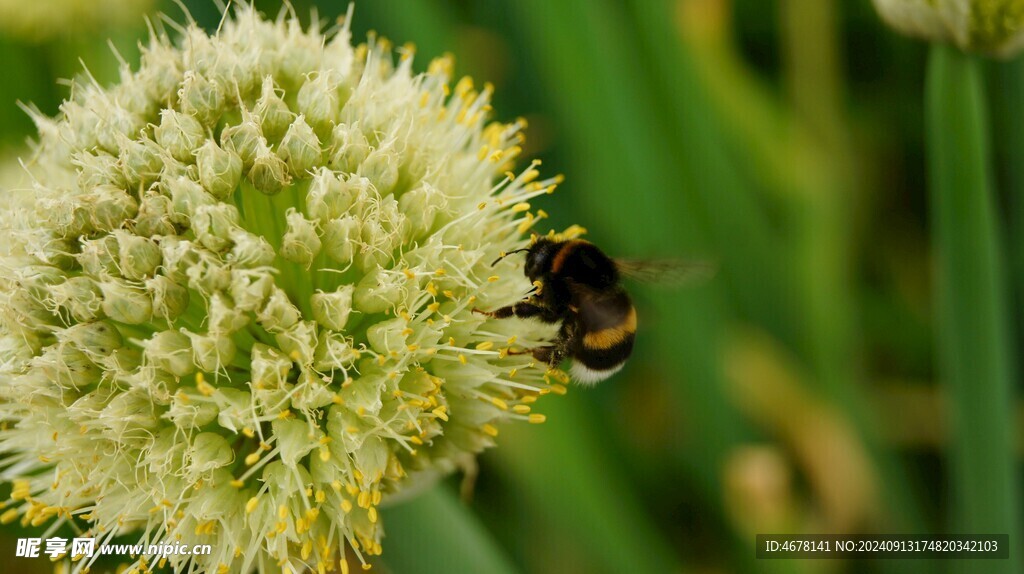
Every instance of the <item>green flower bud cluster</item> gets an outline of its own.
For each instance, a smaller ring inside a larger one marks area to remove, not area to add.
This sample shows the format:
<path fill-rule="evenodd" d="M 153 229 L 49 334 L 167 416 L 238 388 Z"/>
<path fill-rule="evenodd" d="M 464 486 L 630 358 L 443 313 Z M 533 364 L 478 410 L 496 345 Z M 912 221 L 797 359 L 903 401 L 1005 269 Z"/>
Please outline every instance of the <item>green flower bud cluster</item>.
<path fill-rule="evenodd" d="M 251 8 L 238 7 L 213 37 L 191 25 L 176 42 L 158 32 L 143 50 L 141 66 L 111 88 L 78 84 L 56 119 L 33 113 L 40 136 L 25 164 L 24 184 L 5 191 L 0 226 L 0 478 L 16 485 L 0 519 L 31 525 L 73 523 L 85 536 L 138 533 L 141 543 L 212 544 L 212 555 L 167 557 L 175 570 L 251 572 L 315 570 L 381 553 L 383 530 L 377 509 L 385 500 L 423 487 L 493 444 L 500 424 L 512 420 L 543 422 L 532 406 L 540 395 L 565 392 L 564 377 L 516 351 L 545 344 L 556 328 L 525 320 L 493 321 L 470 310 L 511 304 L 532 288 L 512 258 L 490 267 L 499 253 L 527 245 L 526 234 L 544 212 L 530 212 L 529 199 L 553 191 L 557 178 L 539 179 L 534 164 L 518 175 L 507 171 L 518 153 L 523 123 L 488 123 L 490 86 L 477 91 L 468 77 L 451 86 L 451 61 L 436 59 L 423 74 L 412 73 L 412 48 L 397 51 L 379 37 L 353 48 L 348 27 L 303 29 L 295 19 L 266 20 Z M 85 558 L 69 565 L 80 572 L 92 562 Z"/>

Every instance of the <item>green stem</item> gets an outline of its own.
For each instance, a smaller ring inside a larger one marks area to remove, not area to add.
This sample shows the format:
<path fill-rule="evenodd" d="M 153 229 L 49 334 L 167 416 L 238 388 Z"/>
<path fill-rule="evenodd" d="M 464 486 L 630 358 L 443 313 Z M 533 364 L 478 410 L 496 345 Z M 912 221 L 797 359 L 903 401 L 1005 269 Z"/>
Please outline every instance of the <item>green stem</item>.
<path fill-rule="evenodd" d="M 1020 565 L 1017 479 L 1012 456 L 1012 371 L 998 220 L 994 212 L 986 112 L 978 61 L 950 46 L 934 45 L 931 50 L 925 93 L 927 157 L 933 230 L 937 262 L 936 291 L 939 325 L 938 350 L 940 371 L 948 392 L 951 421 L 950 477 L 955 498 L 950 531 L 978 533 L 1010 533 L 1011 561 L 964 563 L 962 572 L 1016 572 Z"/>
<path fill-rule="evenodd" d="M 993 126 L 999 181 L 999 186 L 1006 194 L 1010 210 L 1008 255 L 1010 277 L 1013 288 L 1014 314 L 1017 333 L 1024 333 L 1024 108 L 1019 103 L 1024 100 L 1024 58 L 1019 57 L 1009 62 L 991 62 L 990 86 L 999 87 L 989 92 L 993 108 L 993 116 L 1000 119 Z M 1017 368 L 1023 364 L 1018 357 Z"/>
<path fill-rule="evenodd" d="M 411 501 L 384 511 L 384 521 L 387 525 L 387 535 L 383 542 L 385 561 L 393 574 L 431 574 L 468 573 L 511 574 L 517 571 L 474 515 L 443 487 L 436 487 Z"/>

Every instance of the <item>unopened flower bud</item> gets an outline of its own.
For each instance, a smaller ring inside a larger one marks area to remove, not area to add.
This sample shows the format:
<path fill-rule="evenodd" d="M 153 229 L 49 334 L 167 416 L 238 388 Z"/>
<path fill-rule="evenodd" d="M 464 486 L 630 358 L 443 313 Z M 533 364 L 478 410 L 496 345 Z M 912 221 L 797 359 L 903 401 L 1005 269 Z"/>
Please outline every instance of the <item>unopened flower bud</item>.
<path fill-rule="evenodd" d="M 230 238 L 233 244 L 229 257 L 231 261 L 241 266 L 251 268 L 268 266 L 272 264 L 276 256 L 272 246 L 263 237 L 257 236 L 241 228 L 236 228 L 231 231 Z"/>
<path fill-rule="evenodd" d="M 273 195 L 277 193 L 291 181 L 287 166 L 283 160 L 267 146 L 266 142 L 260 142 L 257 146 L 252 165 L 247 176 L 254 188 L 267 195 Z"/>
<path fill-rule="evenodd" d="M 402 194 L 398 200 L 398 208 L 406 217 L 410 225 L 410 230 L 414 237 L 422 236 L 431 230 L 437 214 L 446 207 L 447 201 L 444 194 L 425 181 L 423 187 L 419 187 Z"/>
<path fill-rule="evenodd" d="M 227 250 L 232 245 L 231 238 L 234 230 L 238 228 L 240 217 L 237 208 L 233 205 L 222 203 L 217 203 L 212 205 L 204 205 L 197 208 L 192 218 L 192 229 L 199 243 L 214 252 L 221 252 Z"/>
<path fill-rule="evenodd" d="M 308 121 L 317 131 L 330 130 L 335 120 L 339 105 L 338 80 L 331 71 L 326 70 L 312 75 L 299 90 L 297 97 L 297 106 L 300 113 L 305 115 Z"/>
<path fill-rule="evenodd" d="M 117 241 L 114 236 L 107 235 L 97 239 L 82 239 L 81 244 L 81 251 L 75 257 L 79 265 L 89 274 L 97 277 L 107 275 L 118 275 L 120 271 L 118 262 L 119 252 Z"/>
<path fill-rule="evenodd" d="M 288 229 L 283 238 L 280 253 L 284 258 L 309 268 L 315 256 L 319 253 L 321 246 L 321 241 L 317 234 L 315 225 L 294 208 L 290 208 L 286 215 Z"/>
<path fill-rule="evenodd" d="M 372 182 L 382 196 L 392 192 L 398 180 L 400 159 L 396 153 L 385 148 L 373 150 L 359 166 L 358 173 Z"/>
<path fill-rule="evenodd" d="M 148 238 L 135 235 L 125 231 L 118 231 L 113 235 L 117 240 L 119 252 L 119 267 L 123 276 L 128 279 L 139 280 L 151 276 L 160 264 L 162 259 L 160 249 L 154 241 Z"/>
<path fill-rule="evenodd" d="M 362 163 L 368 156 L 371 150 L 369 142 L 357 124 L 339 124 L 332 130 L 332 150 L 329 165 L 334 169 L 342 170 L 350 173 L 355 172 Z"/>
<path fill-rule="evenodd" d="M 185 71 L 181 88 L 177 91 L 183 112 L 192 116 L 202 124 L 213 124 L 220 115 L 223 108 L 225 98 L 221 87 L 195 71 Z M 177 158 L 181 161 L 185 159 Z"/>
<path fill-rule="evenodd" d="M 253 347 L 251 354 L 251 371 L 253 384 L 269 388 L 278 388 L 284 384 L 292 367 L 292 360 L 278 350 L 258 342 Z"/>
<path fill-rule="evenodd" d="M 271 293 L 274 283 L 274 277 L 267 272 L 236 269 L 232 271 L 232 278 L 229 292 L 239 310 L 251 312 L 261 308 Z"/>
<path fill-rule="evenodd" d="M 152 317 L 152 299 L 143 288 L 123 280 L 110 277 L 98 285 L 103 295 L 102 309 L 106 316 L 116 321 L 131 325 L 143 324 Z"/>
<path fill-rule="evenodd" d="M 367 340 L 371 348 L 377 352 L 385 355 L 391 352 L 405 347 L 407 337 L 406 330 L 408 326 L 407 322 L 401 318 L 397 318 L 374 324 L 367 331 Z"/>
<path fill-rule="evenodd" d="M 145 187 L 158 179 L 164 164 L 155 143 L 147 140 L 135 141 L 123 135 L 119 143 L 120 149 L 119 161 L 125 177 L 126 183 L 131 187 Z"/>
<path fill-rule="evenodd" d="M 54 303 L 61 308 L 66 309 L 76 321 L 85 322 L 92 321 L 102 316 L 102 293 L 94 281 L 88 277 L 82 276 L 69 277 L 64 283 L 52 286 L 52 298 Z"/>
<path fill-rule="evenodd" d="M 237 188 L 241 179 L 242 169 L 242 159 L 233 150 L 220 148 L 213 140 L 210 140 L 198 150 L 196 155 L 200 181 L 204 188 L 216 198 L 222 200 L 227 199 Z"/>
<path fill-rule="evenodd" d="M 353 202 L 354 194 L 350 192 L 348 183 L 336 173 L 326 168 L 321 168 L 314 176 L 310 184 L 306 197 L 306 211 L 311 217 L 325 222 L 345 214 Z"/>
<path fill-rule="evenodd" d="M 174 235 L 176 231 L 171 219 L 173 211 L 172 199 L 155 191 L 145 191 L 142 197 L 135 223 L 135 230 L 139 235 L 150 237 L 158 235 Z"/>
<path fill-rule="evenodd" d="M 94 360 L 100 357 L 109 355 L 123 345 L 123 340 L 119 331 L 109 323 L 102 321 L 86 323 L 81 323 L 72 326 L 58 334 L 58 340 L 73 345 L 79 350 Z"/>
<path fill-rule="evenodd" d="M 222 369 L 232 361 L 237 350 L 234 342 L 230 336 L 214 334 L 197 334 L 186 331 L 185 333 L 190 340 L 193 352 L 193 359 L 197 367 L 203 372 L 216 372 Z"/>
<path fill-rule="evenodd" d="M 169 322 L 177 318 L 188 308 L 189 298 L 189 290 L 165 275 L 158 275 L 145 281 L 146 290 L 151 294 L 153 302 L 153 313 L 155 317 L 160 317 Z"/>
<path fill-rule="evenodd" d="M 379 313 L 394 307 L 402 300 L 403 293 L 402 288 L 403 281 L 398 274 L 387 274 L 378 269 L 377 272 L 368 273 L 357 285 L 353 297 L 355 308 L 365 313 Z"/>
<path fill-rule="evenodd" d="M 313 315 L 317 322 L 335 331 L 342 331 L 347 321 L 352 308 L 352 297 L 354 290 L 354 286 L 346 285 L 333 292 L 326 293 L 319 291 L 313 295 L 311 299 Z"/>
<path fill-rule="evenodd" d="M 191 341 L 186 335 L 176 330 L 168 330 L 159 332 L 149 339 L 143 342 L 144 356 L 154 365 L 177 377 L 183 377 L 194 373 L 196 367 L 192 357 Z"/>
<path fill-rule="evenodd" d="M 263 81 L 261 94 L 253 111 L 254 116 L 259 117 L 263 135 L 270 141 L 275 142 L 280 141 L 292 122 L 295 115 L 279 95 L 276 90 L 273 78 L 268 76 Z"/>
<path fill-rule="evenodd" d="M 120 227 L 126 220 L 134 218 L 138 212 L 138 204 L 134 198 L 119 188 L 110 185 L 96 186 L 89 197 L 92 227 L 97 231 L 110 232 Z"/>
<path fill-rule="evenodd" d="M 104 152 L 78 154 L 72 161 L 79 166 L 78 181 L 79 187 L 84 190 L 89 190 L 96 187 L 107 185 L 122 188 L 126 186 L 127 181 L 117 157 Z"/>
<path fill-rule="evenodd" d="M 271 332 L 280 332 L 293 326 L 301 317 L 299 310 L 293 305 L 284 291 L 276 287 L 272 292 L 263 310 L 258 313 L 257 317 L 262 327 Z"/>
<path fill-rule="evenodd" d="M 190 115 L 170 109 L 166 109 L 161 112 L 161 120 L 159 125 L 155 128 L 154 133 L 157 142 L 171 154 L 174 159 L 187 163 L 191 163 L 194 152 L 198 149 L 205 138 L 202 126 L 195 118 Z"/>
<path fill-rule="evenodd" d="M 275 333 L 275 341 L 281 351 L 301 365 L 310 365 L 313 361 L 318 339 L 318 331 L 315 321 L 300 321 L 290 327 L 279 332 Z"/>
<path fill-rule="evenodd" d="M 293 177 L 302 177 L 309 170 L 319 163 L 321 156 L 321 149 L 319 140 L 311 127 L 307 124 L 303 115 L 299 115 L 290 126 L 280 145 L 278 153 L 288 166 Z"/>
<path fill-rule="evenodd" d="M 353 216 L 344 216 L 330 221 L 323 224 L 323 236 L 322 245 L 327 255 L 340 264 L 345 264 L 352 261 L 359 248 L 359 244 L 361 236 L 361 221 Z"/>
<path fill-rule="evenodd" d="M 171 218 L 174 223 L 181 225 L 187 225 L 200 206 L 208 206 L 216 203 L 216 199 L 199 184 L 185 176 L 181 176 L 172 179 L 164 185 L 172 201 L 172 209 Z"/>
<path fill-rule="evenodd" d="M 219 293 L 215 293 L 211 297 L 208 305 L 209 313 L 208 329 L 211 334 L 231 334 L 245 327 L 249 321 L 249 317 L 233 304 L 229 298 Z"/>
<path fill-rule="evenodd" d="M 251 168 L 263 139 L 263 135 L 259 126 L 251 118 L 236 125 L 225 127 L 221 134 L 221 143 L 224 148 L 234 151 L 242 160 L 244 168 Z"/>

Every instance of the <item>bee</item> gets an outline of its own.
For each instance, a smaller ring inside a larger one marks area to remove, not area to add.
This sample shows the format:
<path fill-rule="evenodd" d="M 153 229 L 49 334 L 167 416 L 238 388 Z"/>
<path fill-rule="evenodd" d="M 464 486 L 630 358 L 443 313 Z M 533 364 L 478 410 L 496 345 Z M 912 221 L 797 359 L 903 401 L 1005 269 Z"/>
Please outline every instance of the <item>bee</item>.
<path fill-rule="evenodd" d="M 637 328 L 637 312 L 628 293 L 619 282 L 623 276 L 641 280 L 663 283 L 675 283 L 709 275 L 714 271 L 708 264 L 678 260 L 635 260 L 613 259 L 592 243 L 579 239 L 557 240 L 542 236 L 529 247 L 502 254 L 494 264 L 510 254 L 526 251 L 524 273 L 534 285 L 531 295 L 522 301 L 490 311 L 476 309 L 472 311 L 497 319 L 510 317 L 535 318 L 547 323 L 561 323 L 559 331 L 551 345 L 509 353 L 530 355 L 554 368 L 567 358 L 572 358 L 570 374 L 575 381 L 585 385 L 593 385 L 613 375 L 622 369 L 632 352 Z"/>

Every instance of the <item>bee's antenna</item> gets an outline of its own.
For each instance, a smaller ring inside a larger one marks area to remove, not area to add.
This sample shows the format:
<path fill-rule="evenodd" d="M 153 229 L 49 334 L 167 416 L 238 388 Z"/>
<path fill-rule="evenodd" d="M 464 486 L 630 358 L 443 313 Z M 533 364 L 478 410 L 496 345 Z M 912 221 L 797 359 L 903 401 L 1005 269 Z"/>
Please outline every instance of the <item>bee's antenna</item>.
<path fill-rule="evenodd" d="M 516 253 L 525 251 L 529 251 L 529 248 L 518 249 L 513 251 L 507 252 L 502 252 L 500 256 L 492 263 L 492 267 L 494 266 L 503 259 L 509 255 Z"/>

